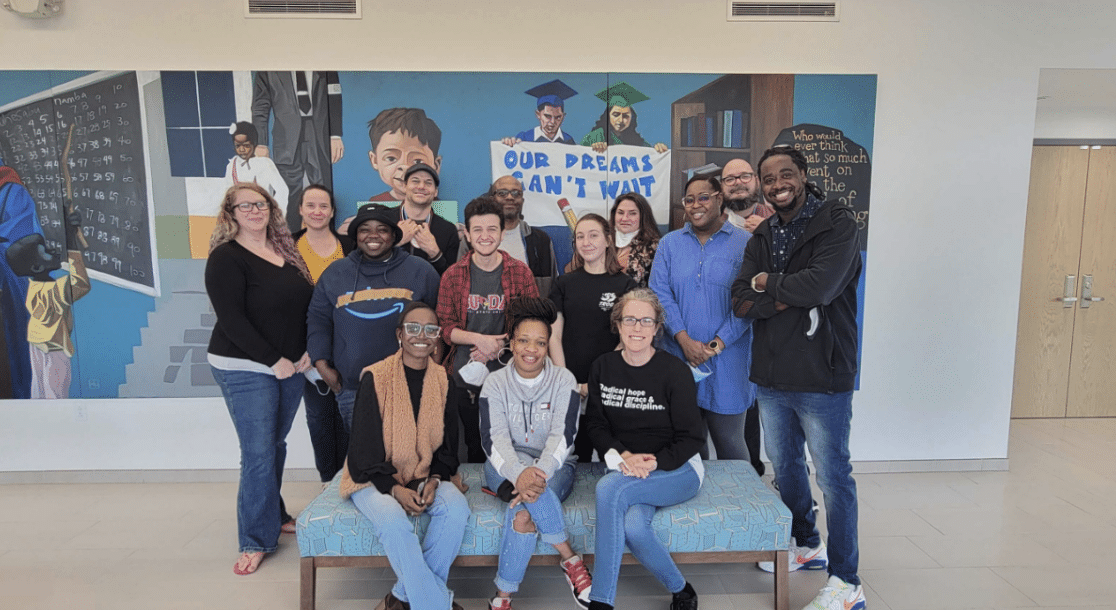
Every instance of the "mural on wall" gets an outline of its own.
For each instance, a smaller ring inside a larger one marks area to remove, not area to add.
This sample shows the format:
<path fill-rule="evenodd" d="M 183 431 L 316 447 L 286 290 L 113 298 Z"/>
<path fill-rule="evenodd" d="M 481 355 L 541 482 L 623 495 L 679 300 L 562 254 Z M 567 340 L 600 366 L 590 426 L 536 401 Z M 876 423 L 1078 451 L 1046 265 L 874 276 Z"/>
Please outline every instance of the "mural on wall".
<path fill-rule="evenodd" d="M 815 75 L 536 73 L 249 72 L 130 71 L 88 72 L 13 71 L 0 73 L 0 398 L 219 397 L 205 355 L 214 319 L 201 277 L 220 197 L 232 181 L 255 181 L 286 203 L 291 228 L 298 228 L 297 206 L 304 186 L 320 182 L 335 190 L 338 224 L 355 213 L 360 201 L 401 201 L 403 171 L 419 160 L 440 171 L 438 214 L 458 222 L 461 207 L 500 177 L 512 174 L 524 184 L 524 220 L 552 236 L 560 270 L 572 255 L 568 221 L 589 211 L 605 214 L 617 195 L 635 190 L 650 200 L 658 224 L 675 229 L 682 224 L 681 189 L 688 175 L 718 170 L 735 157 L 754 161 L 773 143 L 795 146 L 811 157 L 811 181 L 854 208 L 867 240 L 876 79 L 874 75 Z"/>

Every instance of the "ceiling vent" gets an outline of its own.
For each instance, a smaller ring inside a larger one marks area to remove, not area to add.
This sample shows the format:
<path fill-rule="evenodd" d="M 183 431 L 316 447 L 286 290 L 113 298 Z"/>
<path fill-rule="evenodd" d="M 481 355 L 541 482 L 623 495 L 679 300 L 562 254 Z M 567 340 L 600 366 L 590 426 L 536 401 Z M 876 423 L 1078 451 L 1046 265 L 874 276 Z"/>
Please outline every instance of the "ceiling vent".
<path fill-rule="evenodd" d="M 361 0 L 247 0 L 246 16 L 253 18 L 318 18 L 361 19 Z"/>
<path fill-rule="evenodd" d="M 728 5 L 728 21 L 840 21 L 837 1 L 827 2 L 770 2 L 747 0 L 729 0 Z"/>

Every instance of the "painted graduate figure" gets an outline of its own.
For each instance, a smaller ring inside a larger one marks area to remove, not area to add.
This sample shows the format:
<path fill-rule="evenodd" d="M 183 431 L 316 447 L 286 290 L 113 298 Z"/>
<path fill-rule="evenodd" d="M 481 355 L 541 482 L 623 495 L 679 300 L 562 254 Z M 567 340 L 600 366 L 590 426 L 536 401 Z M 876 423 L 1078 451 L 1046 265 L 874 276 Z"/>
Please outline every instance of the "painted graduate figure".
<path fill-rule="evenodd" d="M 339 490 L 371 521 L 398 580 L 383 602 L 385 610 L 442 610 L 462 608 L 453 599 L 453 593 L 446 586 L 449 570 L 459 551 L 470 512 L 466 498 L 449 480 L 458 471 L 458 433 L 454 381 L 432 358 L 441 330 L 435 311 L 422 301 L 411 301 L 402 310 L 396 332 L 400 350 L 363 370 L 356 398 L 348 457 Z M 424 540 L 418 540 L 413 517 L 428 513 L 430 521 Z"/>
<path fill-rule="evenodd" d="M 676 357 L 653 347 L 653 341 L 662 328 L 664 312 L 653 292 L 640 287 L 623 295 L 613 308 L 612 320 L 620 335 L 621 350 L 606 353 L 595 361 L 590 373 L 587 427 L 596 449 L 604 454 L 609 471 L 596 486 L 595 582 L 590 597 L 590 610 L 611 610 L 615 603 L 616 587 L 625 543 L 634 555 L 672 594 L 671 610 L 698 610 L 697 594 L 681 574 L 668 551 L 653 530 L 652 520 L 658 507 L 672 506 L 694 497 L 702 484 L 704 469 L 698 452 L 705 442 L 706 432 L 696 401 L 696 385 L 689 367 Z"/>
<path fill-rule="evenodd" d="M 570 547 L 561 505 L 572 489 L 576 461 L 572 454 L 574 438 L 577 432 L 580 401 L 575 376 L 566 369 L 555 365 L 548 357 L 548 344 L 557 312 L 551 301 L 535 297 L 520 297 L 511 301 L 505 312 L 513 364 L 487 376 L 479 397 L 483 448 L 487 457 L 485 472 L 487 489 L 509 503 L 505 516 L 496 582 L 497 594 L 490 602 L 490 610 L 511 610 L 511 595 L 517 591 L 536 546 L 537 536 L 554 547 L 561 557 L 560 565 L 577 604 L 588 608 L 591 578 L 580 556 Z"/>

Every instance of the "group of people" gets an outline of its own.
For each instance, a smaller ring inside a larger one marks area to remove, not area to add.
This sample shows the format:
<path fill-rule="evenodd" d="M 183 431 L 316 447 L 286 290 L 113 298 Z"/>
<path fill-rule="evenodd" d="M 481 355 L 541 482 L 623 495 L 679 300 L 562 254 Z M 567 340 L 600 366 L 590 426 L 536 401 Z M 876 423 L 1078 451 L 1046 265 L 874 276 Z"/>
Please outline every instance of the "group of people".
<path fill-rule="evenodd" d="M 280 495 L 286 436 L 304 397 L 316 464 L 324 483 L 341 471 L 341 490 L 373 524 L 399 580 L 383 602 L 388 610 L 457 608 L 446 582 L 470 513 L 457 472 L 461 456 L 484 465 L 485 490 L 507 503 L 492 609 L 509 609 L 539 538 L 555 548 L 577 604 L 595 610 L 612 608 L 625 545 L 672 594 L 671 610 L 697 610 L 697 597 L 650 526 L 656 509 L 691 499 L 701 487 L 708 438 L 718 459 L 748 459 L 761 474 L 759 418 L 779 492 L 793 514 L 790 569 L 829 569 L 830 579 L 809 608 L 862 609 L 865 600 L 857 573 L 856 495 L 848 451 L 852 391 L 856 372 L 856 290 L 861 266 L 856 224 L 848 207 L 825 199 L 806 179 L 808 168 L 800 152 L 778 147 L 765 152 L 756 173 L 745 159 L 731 160 L 718 176 L 696 175 L 685 184 L 686 226 L 661 237 L 647 200 L 635 192 L 618 196 L 608 217 L 587 213 L 574 225 L 574 260 L 559 276 L 550 237 L 522 220 L 523 186 L 507 175 L 465 207 L 463 243 L 454 224 L 433 213 L 439 182 L 437 169 L 420 161 L 405 169 L 401 206 L 363 206 L 340 235 L 332 228 L 336 209 L 328 187 L 306 186 L 299 210 L 304 228 L 292 236 L 272 194 L 252 183 L 234 184 L 223 199 L 206 269 L 206 285 L 217 317 L 208 356 L 241 442 L 241 474 L 237 511 L 241 555 L 233 571 L 251 574 L 293 524 Z M 609 470 L 598 482 L 594 549 L 593 576 L 569 541 L 560 505 L 572 488 L 576 462 L 592 461 L 594 452 Z M 818 536 L 803 447 L 810 449 L 826 504 L 830 548 Z M 419 541 L 410 518 L 427 511 L 431 519 L 425 540 Z"/>

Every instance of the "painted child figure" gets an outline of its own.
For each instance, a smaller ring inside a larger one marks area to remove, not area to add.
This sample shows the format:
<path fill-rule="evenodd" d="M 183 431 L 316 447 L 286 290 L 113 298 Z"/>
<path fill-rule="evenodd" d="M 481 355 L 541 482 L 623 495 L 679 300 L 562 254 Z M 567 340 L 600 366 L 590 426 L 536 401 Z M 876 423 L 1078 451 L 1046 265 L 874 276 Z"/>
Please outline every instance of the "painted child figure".
<path fill-rule="evenodd" d="M 237 183 L 247 182 L 256 183 L 270 193 L 277 201 L 284 202 L 288 200 L 289 190 L 271 158 L 254 156 L 259 133 L 251 122 L 238 122 L 230 126 L 230 132 L 236 154 L 227 164 L 224 185 L 226 189 Z"/>
<path fill-rule="evenodd" d="M 78 233 L 81 229 L 79 212 L 72 212 L 67 219 L 67 242 L 75 248 L 68 251 L 68 261 L 65 265 L 55 258 L 56 251 L 47 249 L 42 234 L 31 234 L 12 243 L 6 253 L 9 265 L 17 275 L 29 277 L 26 305 L 30 315 L 27 332 L 32 370 L 31 398 L 67 398 L 71 379 L 71 359 L 76 350 L 71 335 L 73 327 L 72 304 L 90 292 L 91 287 L 78 245 Z M 55 279 L 50 273 L 68 266 L 67 273 Z"/>

